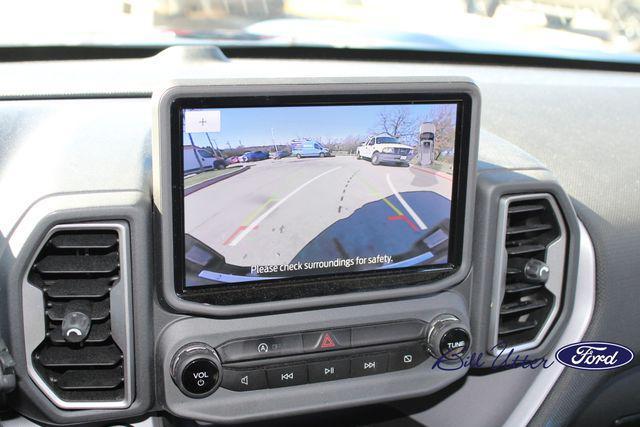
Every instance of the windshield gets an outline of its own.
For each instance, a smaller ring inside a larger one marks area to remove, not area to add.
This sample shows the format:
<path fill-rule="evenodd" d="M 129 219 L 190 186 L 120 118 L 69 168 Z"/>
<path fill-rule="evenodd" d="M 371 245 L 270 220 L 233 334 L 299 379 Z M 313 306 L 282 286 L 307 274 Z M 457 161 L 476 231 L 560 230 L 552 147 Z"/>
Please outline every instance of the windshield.
<path fill-rule="evenodd" d="M 397 143 L 399 142 L 396 138 L 392 137 L 377 137 L 377 143 L 381 144 L 390 143 Z"/>
<path fill-rule="evenodd" d="M 116 45 L 123 46 L 193 44 L 284 46 L 307 46 L 392 49 L 521 55 L 638 63 L 640 59 L 640 1 L 636 0 L 385 0 L 79 0 L 54 1 L 32 0 L 11 0 L 4 2 L 0 16 L 0 45 L 9 46 L 42 45 Z"/>

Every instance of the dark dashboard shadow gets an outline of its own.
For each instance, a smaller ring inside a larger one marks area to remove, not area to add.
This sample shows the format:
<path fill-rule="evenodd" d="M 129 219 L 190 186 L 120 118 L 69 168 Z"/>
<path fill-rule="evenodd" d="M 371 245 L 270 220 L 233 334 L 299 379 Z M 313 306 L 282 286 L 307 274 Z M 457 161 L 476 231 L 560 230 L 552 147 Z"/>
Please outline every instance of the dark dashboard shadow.
<path fill-rule="evenodd" d="M 356 257 L 373 257 L 387 254 L 396 256 L 401 260 L 421 255 L 429 250 L 419 243 L 427 238 L 438 225 L 447 221 L 451 204 L 448 199 L 434 192 L 413 191 L 399 194 L 413 210 L 419 219 L 424 222 L 426 229 L 422 229 L 411 215 L 405 215 L 406 210 L 395 195 L 368 203 L 357 209 L 349 216 L 336 222 L 329 226 L 303 248 L 291 262 L 331 261 L 337 258 L 348 259 Z"/>

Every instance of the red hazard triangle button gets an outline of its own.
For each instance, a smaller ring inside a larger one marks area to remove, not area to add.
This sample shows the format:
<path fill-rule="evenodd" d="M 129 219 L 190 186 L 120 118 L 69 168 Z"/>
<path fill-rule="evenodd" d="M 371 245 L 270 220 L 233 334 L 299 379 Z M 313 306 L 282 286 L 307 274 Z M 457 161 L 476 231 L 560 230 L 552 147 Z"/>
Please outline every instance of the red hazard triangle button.
<path fill-rule="evenodd" d="M 327 349 L 336 347 L 336 345 L 333 339 L 330 334 L 331 333 L 325 333 L 322 339 L 322 341 L 320 345 L 320 348 Z"/>
<path fill-rule="evenodd" d="M 329 351 L 351 347 L 351 329 L 339 329 L 308 332 L 302 334 L 303 342 L 303 349 L 305 353 L 309 352 L 310 353 L 320 351 Z"/>

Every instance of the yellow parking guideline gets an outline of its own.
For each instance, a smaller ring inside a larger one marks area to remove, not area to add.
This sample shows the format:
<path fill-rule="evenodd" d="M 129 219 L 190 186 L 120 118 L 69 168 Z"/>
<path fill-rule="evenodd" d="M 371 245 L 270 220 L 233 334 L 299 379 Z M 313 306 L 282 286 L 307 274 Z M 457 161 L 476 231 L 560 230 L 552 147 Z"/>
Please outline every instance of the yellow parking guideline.
<path fill-rule="evenodd" d="M 362 181 L 365 185 L 373 195 L 383 200 L 398 216 L 404 216 L 404 213 L 400 210 L 388 200 L 379 193 L 372 187 L 366 182 Z"/>
<path fill-rule="evenodd" d="M 257 208 L 244 219 L 242 223 L 243 225 L 247 225 L 251 223 L 260 213 L 266 209 L 268 205 L 277 201 L 278 199 L 274 197 L 270 197 L 267 201 Z"/>
<path fill-rule="evenodd" d="M 252 212 L 242 221 L 242 225 L 246 226 L 252 223 L 254 219 L 255 219 L 272 203 L 277 202 L 281 198 L 271 196 L 268 200 L 258 207 Z M 299 176 L 301 174 L 298 172 L 295 176 Z"/>
<path fill-rule="evenodd" d="M 382 200 L 399 216 L 404 216 L 404 213 L 401 211 L 396 207 L 389 201 L 384 197 L 382 197 Z"/>

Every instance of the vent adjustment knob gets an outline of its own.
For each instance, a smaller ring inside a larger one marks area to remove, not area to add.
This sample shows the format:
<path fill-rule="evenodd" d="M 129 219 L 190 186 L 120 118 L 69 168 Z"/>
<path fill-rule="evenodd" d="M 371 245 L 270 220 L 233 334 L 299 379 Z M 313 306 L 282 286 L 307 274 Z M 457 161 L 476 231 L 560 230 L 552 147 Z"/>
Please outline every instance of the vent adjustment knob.
<path fill-rule="evenodd" d="M 431 321 L 429 330 L 427 334 L 427 346 L 429 351 L 433 357 L 452 360 L 464 356 L 470 348 L 471 341 L 471 337 L 467 327 L 460 319 L 455 316 L 447 314 L 443 314 L 438 316 Z"/>
<path fill-rule="evenodd" d="M 84 341 L 89 334 L 91 327 L 91 320 L 89 316 L 83 312 L 79 311 L 71 311 L 66 313 L 63 319 L 61 329 L 64 340 L 70 343 L 78 343 Z"/>
<path fill-rule="evenodd" d="M 213 393 L 219 386 L 222 379 L 220 359 L 213 348 L 203 343 L 192 343 L 181 348 L 174 356 L 171 363 L 171 375 L 174 382 L 183 393 L 188 396 L 194 398 L 203 398 Z"/>
<path fill-rule="evenodd" d="M 534 258 L 532 258 L 526 262 L 523 268 L 524 275 L 527 280 L 533 283 L 546 283 L 549 277 L 550 270 L 548 265 L 544 262 Z"/>

